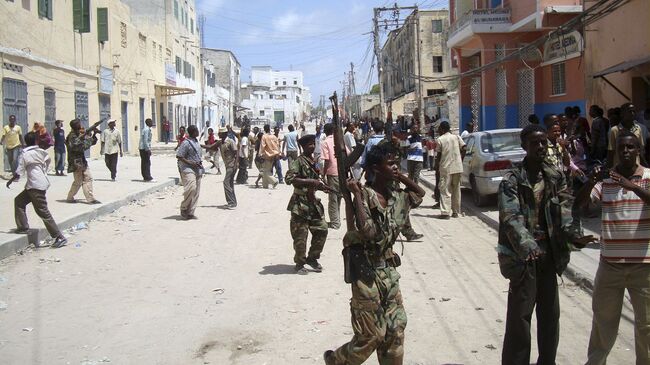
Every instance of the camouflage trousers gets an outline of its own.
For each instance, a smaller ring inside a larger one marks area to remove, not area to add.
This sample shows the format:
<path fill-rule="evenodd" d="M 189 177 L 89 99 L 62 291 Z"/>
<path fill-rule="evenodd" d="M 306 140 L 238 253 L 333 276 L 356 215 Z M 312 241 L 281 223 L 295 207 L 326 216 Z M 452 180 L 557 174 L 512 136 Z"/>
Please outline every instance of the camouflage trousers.
<path fill-rule="evenodd" d="M 294 262 L 297 264 L 304 265 L 308 259 L 319 259 L 327 238 L 328 228 L 327 224 L 324 218 L 319 221 L 308 221 L 295 214 L 292 213 L 290 223 L 290 230 L 293 241 L 293 245 L 295 253 L 294 258 Z M 307 249 L 307 240 L 309 231 L 312 235 L 312 239 L 308 255 L 306 257 Z"/>
<path fill-rule="evenodd" d="M 356 365 L 364 363 L 376 349 L 379 365 L 401 365 L 403 361 L 404 350 L 403 346 L 404 332 L 407 322 L 406 313 L 403 306 L 399 283 L 400 274 L 392 266 L 387 268 L 375 270 L 376 278 L 370 287 L 360 280 L 352 284 L 351 313 L 351 320 L 354 333 L 352 340 L 336 350 L 332 357 L 334 365 Z"/>

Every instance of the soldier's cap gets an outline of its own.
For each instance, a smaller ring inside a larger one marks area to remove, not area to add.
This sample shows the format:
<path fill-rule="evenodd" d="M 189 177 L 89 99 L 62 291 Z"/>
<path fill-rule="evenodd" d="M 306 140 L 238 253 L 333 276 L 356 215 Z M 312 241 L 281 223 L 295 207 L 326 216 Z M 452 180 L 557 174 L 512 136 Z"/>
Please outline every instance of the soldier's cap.
<path fill-rule="evenodd" d="M 305 146 L 310 143 L 315 141 L 316 136 L 313 134 L 307 134 L 300 138 L 298 141 L 299 144 L 304 147 Z"/>
<path fill-rule="evenodd" d="M 217 134 L 218 133 L 219 134 L 226 133 L 229 131 L 224 127 L 220 127 L 218 130 Z"/>
<path fill-rule="evenodd" d="M 110 123 L 114 124 L 116 123 L 116 119 L 112 119 L 108 120 L 107 124 L 112 124 Z"/>

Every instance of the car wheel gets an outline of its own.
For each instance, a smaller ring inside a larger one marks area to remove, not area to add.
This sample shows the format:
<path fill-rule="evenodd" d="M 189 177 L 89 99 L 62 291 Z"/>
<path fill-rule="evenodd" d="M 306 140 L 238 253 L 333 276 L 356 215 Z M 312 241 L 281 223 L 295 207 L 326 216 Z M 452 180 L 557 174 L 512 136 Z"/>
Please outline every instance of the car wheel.
<path fill-rule="evenodd" d="M 477 187 L 474 177 L 471 177 L 470 179 L 472 198 L 473 202 L 477 207 L 481 207 L 487 204 L 487 196 L 481 194 Z"/>

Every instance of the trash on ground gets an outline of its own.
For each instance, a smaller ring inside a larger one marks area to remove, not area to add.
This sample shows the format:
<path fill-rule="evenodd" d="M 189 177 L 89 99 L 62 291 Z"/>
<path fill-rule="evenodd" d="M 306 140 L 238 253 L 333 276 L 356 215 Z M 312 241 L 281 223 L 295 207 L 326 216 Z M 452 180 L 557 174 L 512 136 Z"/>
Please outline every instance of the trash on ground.
<path fill-rule="evenodd" d="M 215 288 L 217 289 L 213 289 L 212 291 L 218 294 L 223 294 L 225 291 L 225 289 L 221 288 Z"/>
<path fill-rule="evenodd" d="M 0 311 L 5 310 L 8 308 L 8 304 L 6 302 L 0 301 Z"/>
<path fill-rule="evenodd" d="M 33 328 L 32 327 L 26 327 L 21 330 L 25 332 L 29 332 L 33 331 Z"/>
<path fill-rule="evenodd" d="M 451 300 L 451 298 L 447 298 L 443 297 L 442 299 L 441 297 L 441 302 L 446 302 Z"/>
<path fill-rule="evenodd" d="M 489 344 L 484 347 L 491 350 L 496 350 L 496 347 L 494 345 L 490 344 Z"/>
<path fill-rule="evenodd" d="M 51 258 L 40 258 L 39 261 L 40 263 L 53 262 L 61 262 L 61 259 L 59 258 L 49 257 Z"/>

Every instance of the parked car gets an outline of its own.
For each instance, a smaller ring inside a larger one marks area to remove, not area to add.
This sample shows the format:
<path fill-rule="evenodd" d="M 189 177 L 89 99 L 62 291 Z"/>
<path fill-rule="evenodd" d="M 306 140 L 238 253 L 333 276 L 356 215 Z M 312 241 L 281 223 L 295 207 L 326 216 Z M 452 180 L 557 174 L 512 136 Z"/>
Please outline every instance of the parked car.
<path fill-rule="evenodd" d="M 463 160 L 463 172 L 461 178 L 461 185 L 466 188 L 471 189 L 474 205 L 483 207 L 488 201 L 490 196 L 497 193 L 499 185 L 507 171 L 512 168 L 514 164 L 523 160 L 525 152 L 521 146 L 520 137 L 521 128 L 514 129 L 503 129 L 475 132 L 463 138 L 466 144 L 466 154 Z"/>

